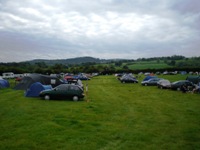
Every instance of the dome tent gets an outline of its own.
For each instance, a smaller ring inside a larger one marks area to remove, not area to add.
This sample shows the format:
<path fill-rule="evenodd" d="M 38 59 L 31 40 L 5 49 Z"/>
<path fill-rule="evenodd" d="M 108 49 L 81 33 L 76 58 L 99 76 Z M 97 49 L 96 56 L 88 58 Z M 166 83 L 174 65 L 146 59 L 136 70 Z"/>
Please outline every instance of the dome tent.
<path fill-rule="evenodd" d="M 29 89 L 26 90 L 25 96 L 28 97 L 38 97 L 41 91 L 49 89 L 52 89 L 52 86 L 50 85 L 43 85 L 39 82 L 36 82 L 32 84 Z"/>
<path fill-rule="evenodd" d="M 52 85 L 50 86 L 55 87 L 59 85 L 65 83 L 59 79 L 59 78 L 46 75 L 38 74 L 30 74 L 30 75 L 23 77 L 23 79 L 13 88 L 16 90 L 27 90 L 31 85 L 32 84 L 36 82 L 39 82 L 44 85 Z"/>
<path fill-rule="evenodd" d="M 10 87 L 10 85 L 8 81 L 4 79 L 0 79 L 0 88 L 6 88 Z"/>

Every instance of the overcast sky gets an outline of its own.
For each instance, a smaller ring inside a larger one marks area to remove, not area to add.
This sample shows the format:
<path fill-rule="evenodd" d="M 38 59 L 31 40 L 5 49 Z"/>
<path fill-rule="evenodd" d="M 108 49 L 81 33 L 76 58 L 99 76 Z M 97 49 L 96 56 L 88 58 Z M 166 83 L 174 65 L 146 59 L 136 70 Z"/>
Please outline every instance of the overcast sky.
<path fill-rule="evenodd" d="M 16 62 L 35 59 L 63 59 L 86 56 L 91 56 L 97 58 L 107 59 L 114 58 L 122 58 L 131 59 L 178 55 L 182 55 L 187 57 L 200 56 L 200 0 L 0 0 L 0 62 Z"/>

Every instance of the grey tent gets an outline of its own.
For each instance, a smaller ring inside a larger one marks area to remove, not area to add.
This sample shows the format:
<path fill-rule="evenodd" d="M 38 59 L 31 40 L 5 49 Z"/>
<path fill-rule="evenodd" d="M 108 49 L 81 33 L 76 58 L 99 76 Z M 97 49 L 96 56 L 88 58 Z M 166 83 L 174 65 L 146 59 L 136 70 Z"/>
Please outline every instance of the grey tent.
<path fill-rule="evenodd" d="M 189 76 L 185 79 L 195 84 L 198 84 L 200 81 L 200 76 Z"/>
<path fill-rule="evenodd" d="M 14 88 L 14 89 L 19 90 L 27 90 L 33 83 L 38 82 L 39 82 L 44 85 L 51 85 L 53 87 L 57 86 L 64 83 L 64 82 L 59 79 L 59 78 L 46 75 L 38 74 L 31 74 L 28 76 L 23 77 L 23 78 Z"/>

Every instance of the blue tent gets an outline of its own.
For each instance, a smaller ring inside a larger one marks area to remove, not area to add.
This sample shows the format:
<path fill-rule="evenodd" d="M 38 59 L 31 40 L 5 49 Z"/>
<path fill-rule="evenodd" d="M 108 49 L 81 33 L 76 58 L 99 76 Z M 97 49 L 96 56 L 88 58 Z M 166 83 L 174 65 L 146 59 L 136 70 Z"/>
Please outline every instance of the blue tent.
<path fill-rule="evenodd" d="M 39 82 L 36 82 L 32 84 L 29 89 L 26 90 L 25 96 L 28 97 L 38 97 L 41 91 L 49 89 L 52 89 L 52 86 L 50 85 L 43 85 Z"/>
<path fill-rule="evenodd" d="M 181 71 L 180 74 L 182 75 L 186 75 L 188 73 L 185 71 Z"/>
<path fill-rule="evenodd" d="M 9 82 L 7 80 L 1 79 L 0 80 L 0 88 L 6 88 L 10 86 Z"/>
<path fill-rule="evenodd" d="M 146 81 L 152 78 L 158 78 L 155 76 L 148 76 L 146 77 L 145 77 L 143 81 Z"/>

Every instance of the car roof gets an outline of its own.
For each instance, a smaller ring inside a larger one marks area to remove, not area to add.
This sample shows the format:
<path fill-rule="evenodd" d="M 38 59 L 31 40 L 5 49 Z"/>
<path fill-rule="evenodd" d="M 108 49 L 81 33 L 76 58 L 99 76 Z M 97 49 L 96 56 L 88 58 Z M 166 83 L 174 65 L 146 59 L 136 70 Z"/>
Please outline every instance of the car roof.
<path fill-rule="evenodd" d="M 159 80 L 159 83 L 170 83 L 170 81 L 166 79 L 163 79 Z"/>
<path fill-rule="evenodd" d="M 154 77 L 156 78 L 151 78 L 148 80 L 146 81 L 157 80 L 161 80 L 161 78 L 160 78 Z"/>

